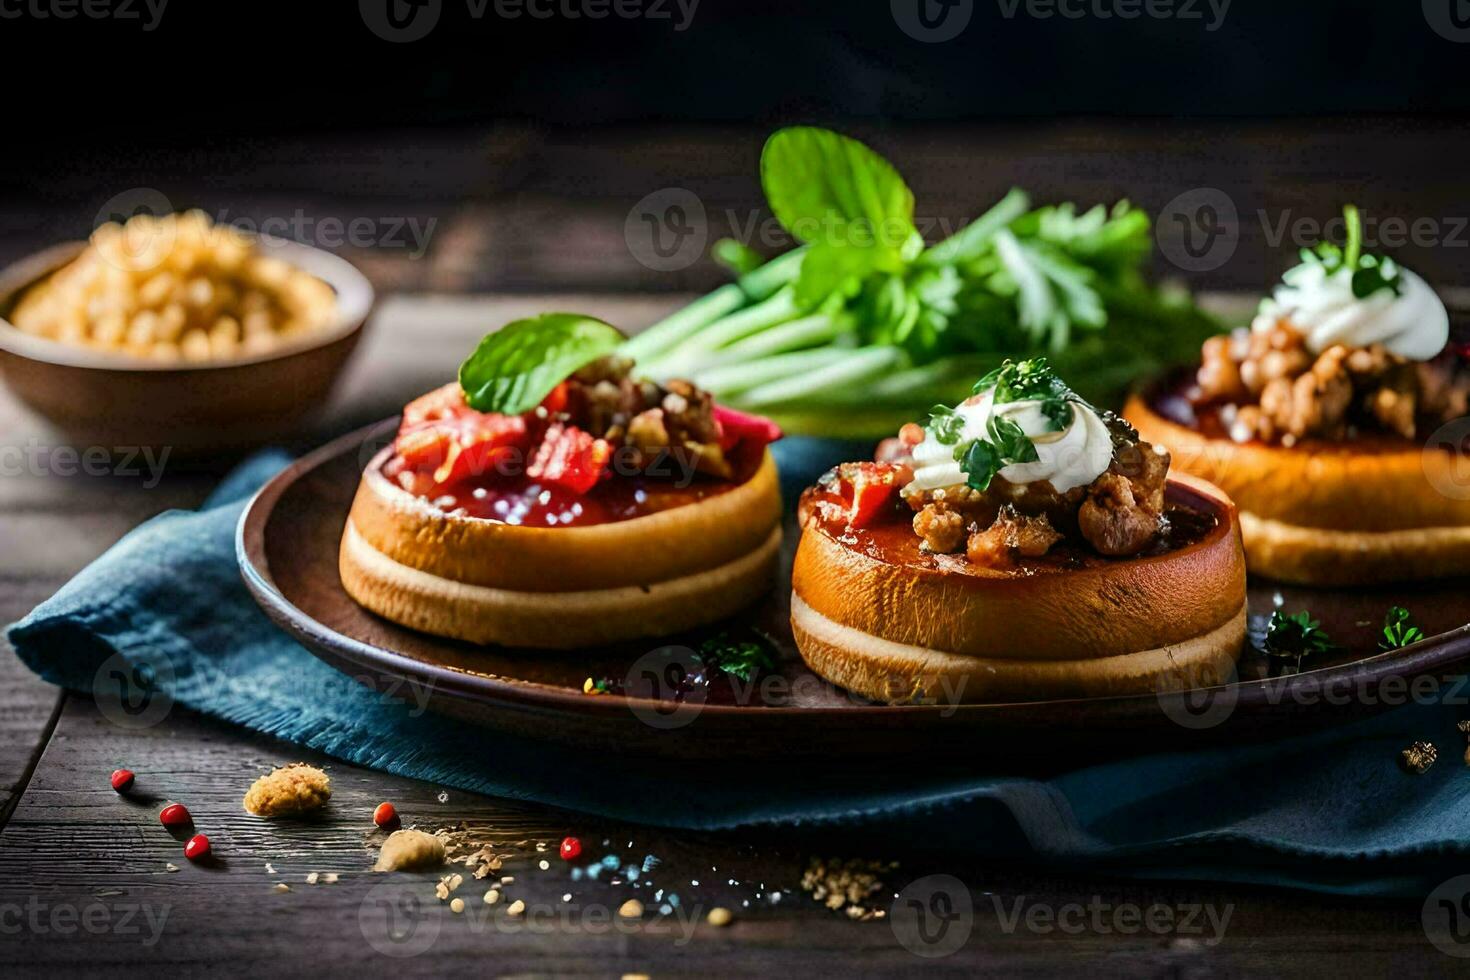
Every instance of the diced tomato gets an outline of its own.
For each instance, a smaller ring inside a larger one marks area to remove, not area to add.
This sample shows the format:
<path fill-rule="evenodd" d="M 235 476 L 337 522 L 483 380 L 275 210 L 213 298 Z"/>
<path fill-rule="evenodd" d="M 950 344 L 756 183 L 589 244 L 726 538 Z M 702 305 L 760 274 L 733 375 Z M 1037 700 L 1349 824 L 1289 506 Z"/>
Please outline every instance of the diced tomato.
<path fill-rule="evenodd" d="M 527 469 L 529 478 L 570 490 L 578 494 L 585 494 L 601 479 L 612 454 L 612 447 L 609 443 L 573 426 L 556 423 L 549 426 Z"/>
<path fill-rule="evenodd" d="M 723 450 L 728 450 L 741 443 L 763 446 L 779 440 L 782 436 L 780 428 L 770 419 L 745 413 L 717 404 L 713 406 L 713 417 L 720 431 L 720 443 Z"/>
<path fill-rule="evenodd" d="M 543 399 L 541 406 L 549 413 L 555 414 L 565 411 L 569 400 L 569 387 L 567 381 L 562 381 Z"/>
<path fill-rule="evenodd" d="M 524 417 L 471 412 L 457 417 L 424 422 L 402 432 L 396 443 L 396 451 L 407 467 L 418 472 L 431 472 L 435 483 L 440 485 L 492 472 L 497 463 L 508 459 L 527 442 L 527 426 Z"/>
<path fill-rule="evenodd" d="M 906 484 L 911 475 L 908 467 L 898 464 L 871 462 L 842 463 L 837 470 L 840 494 L 847 505 L 847 522 L 850 527 L 862 528 L 871 524 L 884 508 L 890 506 L 899 489 Z"/>
<path fill-rule="evenodd" d="M 403 410 L 400 432 L 428 422 L 452 418 L 474 411 L 465 404 L 462 389 L 457 381 L 445 385 L 410 402 Z"/>

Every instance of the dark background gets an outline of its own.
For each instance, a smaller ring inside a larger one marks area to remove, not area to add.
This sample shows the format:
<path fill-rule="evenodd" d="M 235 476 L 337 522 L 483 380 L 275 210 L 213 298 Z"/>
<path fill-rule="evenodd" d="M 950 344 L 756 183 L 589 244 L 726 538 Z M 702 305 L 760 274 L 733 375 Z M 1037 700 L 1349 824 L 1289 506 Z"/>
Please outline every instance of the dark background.
<path fill-rule="evenodd" d="M 159 189 L 175 204 L 255 219 L 304 209 L 310 217 L 437 218 L 427 262 L 407 266 L 391 248 L 354 256 L 386 287 L 467 290 L 704 288 L 719 274 L 706 263 L 657 275 L 630 260 L 619 240 L 627 210 L 646 194 L 671 185 L 693 189 L 714 213 L 759 211 L 755 165 L 763 136 L 778 125 L 813 121 L 863 136 L 897 163 L 917 192 L 920 213 L 962 221 L 1017 183 L 1043 199 L 1108 200 L 1126 196 L 1153 210 L 1192 187 L 1222 187 L 1245 215 L 1331 217 L 1350 196 L 1369 213 L 1444 219 L 1470 213 L 1464 182 L 1470 45 L 1441 37 L 1418 0 L 1233 0 L 1220 24 L 1206 0 L 1175 0 L 1176 17 L 1100 18 L 1086 0 L 1087 17 L 1036 17 L 1004 0 L 958 0 L 971 19 L 957 39 L 926 44 L 904 33 L 888 0 L 700 0 L 685 30 L 675 0 L 651 0 L 665 17 L 567 17 L 584 0 L 532 0 L 553 17 L 471 15 L 468 0 L 443 0 L 435 28 L 414 43 L 389 43 L 373 33 L 358 2 L 171 0 L 150 32 L 143 0 L 123 0 L 138 19 L 36 16 L 58 0 L 0 0 L 0 76 L 7 94 L 6 152 L 0 155 L 0 260 L 88 231 L 107 199 L 132 187 Z M 1241 254 L 1207 283 L 1256 287 L 1286 262 L 1263 238 L 1261 219 L 1241 218 Z M 1406 249 L 1431 274 L 1466 282 L 1464 251 Z M 1426 0 L 1434 4 L 1470 15 L 1466 0 Z M 369 12 L 404 0 L 365 0 Z"/>

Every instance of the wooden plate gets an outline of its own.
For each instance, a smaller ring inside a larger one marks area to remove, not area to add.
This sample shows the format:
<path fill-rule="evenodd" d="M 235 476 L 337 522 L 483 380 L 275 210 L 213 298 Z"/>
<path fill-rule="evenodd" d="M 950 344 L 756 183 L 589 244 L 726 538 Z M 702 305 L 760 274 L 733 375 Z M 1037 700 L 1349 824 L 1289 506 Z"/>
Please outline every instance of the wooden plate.
<path fill-rule="evenodd" d="M 990 705 L 875 705 L 835 688 L 808 672 L 794 649 L 787 620 L 790 554 L 797 538 L 789 518 L 782 573 L 769 598 L 727 628 L 763 631 L 781 652 L 779 670 L 750 686 L 725 680 L 702 684 L 689 648 L 700 636 L 569 653 L 480 647 L 416 633 L 359 608 L 342 589 L 336 568 L 340 535 L 364 464 L 393 437 L 395 419 L 344 437 L 298 460 L 264 487 L 245 510 L 237 530 L 237 552 L 245 582 L 269 617 L 324 661 L 381 691 L 401 690 L 405 680 L 429 689 L 431 708 L 495 730 L 598 749 L 691 759 L 794 754 L 860 761 L 881 755 L 930 760 L 959 756 L 1025 767 L 1075 765 L 1082 759 L 1226 739 L 1259 738 L 1347 719 L 1453 690 L 1453 666 L 1470 659 L 1470 603 L 1466 580 L 1365 590 L 1317 590 L 1252 581 L 1249 594 L 1253 636 L 1259 638 L 1271 609 L 1308 609 L 1344 648 L 1284 677 L 1267 657 L 1247 653 L 1235 685 L 1190 693 Z M 1430 638 L 1404 650 L 1381 654 L 1376 647 L 1384 614 L 1394 603 L 1408 607 Z M 582 687 L 586 678 L 611 679 L 622 693 L 588 696 Z"/>

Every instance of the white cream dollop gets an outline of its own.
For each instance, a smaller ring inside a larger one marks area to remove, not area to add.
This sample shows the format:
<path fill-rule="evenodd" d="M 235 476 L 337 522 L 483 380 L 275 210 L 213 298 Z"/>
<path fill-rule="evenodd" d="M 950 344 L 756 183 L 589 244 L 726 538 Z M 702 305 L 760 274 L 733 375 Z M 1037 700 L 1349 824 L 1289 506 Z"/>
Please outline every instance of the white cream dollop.
<path fill-rule="evenodd" d="M 967 478 L 954 456 L 956 447 L 977 438 L 989 441 L 988 428 L 992 414 L 1004 417 L 1017 424 L 1035 445 L 1038 460 L 1007 465 L 999 470 L 999 476 L 1016 485 L 1048 480 L 1059 493 L 1090 484 L 1109 468 L 1114 451 L 1111 434 L 1098 414 L 1086 404 L 1073 400 L 1067 403 L 1071 410 L 1070 422 L 1062 431 L 1053 431 L 1039 400 L 1020 400 L 995 406 L 991 389 L 967 400 L 955 409 L 964 421 L 957 444 L 940 443 L 928 429 L 924 440 L 914 448 L 914 490 L 931 490 L 966 484 Z"/>
<path fill-rule="evenodd" d="M 1446 307 L 1428 284 L 1414 273 L 1399 266 L 1401 294 L 1383 288 L 1361 299 L 1353 294 L 1351 269 L 1343 268 L 1329 274 L 1322 265 L 1308 262 L 1288 270 L 1271 297 L 1263 300 L 1252 325 L 1256 331 L 1270 331 L 1281 318 L 1305 335 L 1308 349 L 1317 354 L 1338 343 L 1352 348 L 1380 344 L 1392 353 L 1410 360 L 1425 361 L 1437 356 L 1448 343 L 1449 323 Z"/>

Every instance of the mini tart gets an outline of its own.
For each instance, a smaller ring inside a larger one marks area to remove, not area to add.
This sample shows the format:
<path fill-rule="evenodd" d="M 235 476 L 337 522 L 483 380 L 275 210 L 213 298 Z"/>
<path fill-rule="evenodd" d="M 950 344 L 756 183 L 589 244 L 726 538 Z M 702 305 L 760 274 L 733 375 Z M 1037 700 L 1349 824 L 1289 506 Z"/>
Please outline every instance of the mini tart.
<path fill-rule="evenodd" d="M 1218 484 L 1237 504 L 1250 571 L 1279 581 L 1322 586 L 1354 585 L 1455 576 L 1470 573 L 1470 499 L 1457 499 L 1436 488 L 1462 484 L 1454 452 L 1388 436 L 1363 438 L 1348 442 L 1303 441 L 1289 447 L 1212 436 L 1163 416 L 1145 397 L 1134 395 L 1124 413 L 1143 438 L 1169 449 L 1174 467 Z"/>
<path fill-rule="evenodd" d="M 1090 559 L 1075 567 L 1038 567 L 1027 562 L 1008 570 L 973 565 L 960 555 L 897 556 L 864 532 L 840 533 L 803 504 L 803 531 L 793 566 L 792 626 L 800 653 L 815 673 L 847 689 L 879 701 L 1005 702 L 1145 693 L 1219 684 L 1228 678 L 1246 639 L 1245 568 L 1234 506 L 1213 486 L 1187 478 L 1168 480 L 1167 502 L 1212 516 L 1215 522 L 1196 539 L 1165 553 L 1129 559 Z"/>
<path fill-rule="evenodd" d="M 343 535 L 338 565 L 345 590 L 360 604 L 391 621 L 422 631 L 474 643 L 561 649 L 664 635 L 724 618 L 760 597 L 770 587 L 779 552 L 781 505 L 774 463 L 767 449 L 752 475 L 741 484 L 707 498 L 627 520 L 584 526 L 547 528 L 512 525 L 488 519 L 449 514 L 394 484 L 381 473 L 392 448 L 377 455 L 364 471 Z"/>

